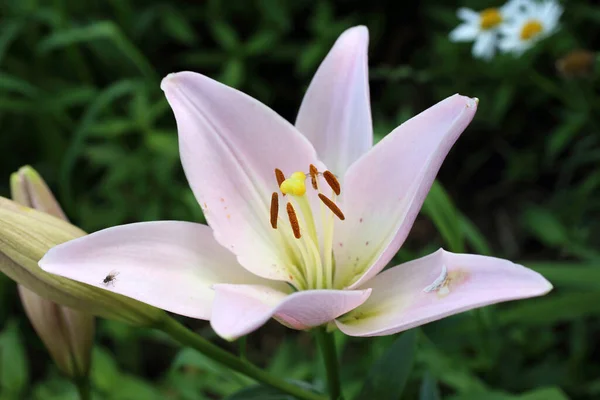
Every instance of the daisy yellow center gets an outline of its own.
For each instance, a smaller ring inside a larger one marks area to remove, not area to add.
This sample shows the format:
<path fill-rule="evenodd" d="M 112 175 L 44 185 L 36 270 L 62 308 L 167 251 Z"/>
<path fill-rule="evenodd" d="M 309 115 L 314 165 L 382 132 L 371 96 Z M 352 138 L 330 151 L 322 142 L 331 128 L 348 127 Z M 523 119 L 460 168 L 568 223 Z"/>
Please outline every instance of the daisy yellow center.
<path fill-rule="evenodd" d="M 538 20 L 530 20 L 524 24 L 521 30 L 520 35 L 521 40 L 529 40 L 533 38 L 543 31 L 543 27 L 542 23 Z"/>
<path fill-rule="evenodd" d="M 484 30 L 488 30 L 493 28 L 500 24 L 503 20 L 502 16 L 500 12 L 497 8 L 489 8 L 480 12 L 480 27 Z"/>
<path fill-rule="evenodd" d="M 333 254 L 333 235 L 335 223 L 335 219 L 344 220 L 345 216 L 337 204 L 336 200 L 341 190 L 340 185 L 335 176 L 329 171 L 320 172 L 311 164 L 309 174 L 300 171 L 292 173 L 287 179 L 279 169 L 275 170 L 279 191 L 272 194 L 270 212 L 270 218 L 271 226 L 281 234 L 280 239 L 288 259 L 289 282 L 299 290 L 333 288 L 333 283 L 335 272 L 335 262 Z M 316 192 L 320 201 L 319 212 L 315 213 L 307 195 L 307 190 L 312 190 Z M 280 198 L 285 204 L 280 213 Z"/>

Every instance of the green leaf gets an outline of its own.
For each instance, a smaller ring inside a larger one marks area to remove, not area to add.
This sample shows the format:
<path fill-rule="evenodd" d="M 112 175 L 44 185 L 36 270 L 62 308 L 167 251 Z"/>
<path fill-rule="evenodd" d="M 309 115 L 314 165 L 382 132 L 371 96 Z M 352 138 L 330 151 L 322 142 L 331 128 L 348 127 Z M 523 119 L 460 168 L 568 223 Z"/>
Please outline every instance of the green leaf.
<path fill-rule="evenodd" d="M 401 396 L 413 366 L 416 349 L 417 330 L 413 329 L 404 333 L 399 337 L 379 360 L 377 360 L 371 368 L 361 390 L 354 400 L 370 400 L 374 399 L 383 400 L 396 400 Z"/>
<path fill-rule="evenodd" d="M 536 271 L 542 275 L 551 282 L 554 286 L 577 289 L 591 289 L 600 290 L 600 261 L 597 263 L 584 263 L 552 262 L 548 261 L 542 262 L 534 262 L 524 261 L 520 263 L 527 267 Z"/>
<path fill-rule="evenodd" d="M 419 400 L 441 400 L 441 396 L 440 396 L 436 381 L 429 372 L 424 374 L 420 389 Z"/>
<path fill-rule="evenodd" d="M 245 45 L 244 52 L 248 55 L 253 55 L 253 56 L 268 52 L 271 48 L 272 49 L 277 39 L 275 32 L 264 30 L 257 33 L 251 37 Z"/>
<path fill-rule="evenodd" d="M 534 326 L 542 326 L 548 324 L 554 324 L 560 322 L 571 321 L 583 318 L 600 315 L 600 292 L 580 293 L 568 293 L 555 294 L 544 297 L 530 299 L 524 302 L 517 303 L 508 309 L 500 311 L 497 319 L 501 325 L 516 324 Z"/>
<path fill-rule="evenodd" d="M 225 400 L 292 400 L 296 399 L 293 396 L 282 393 L 274 389 L 261 386 L 253 386 L 241 390 L 225 398 Z"/>
<path fill-rule="evenodd" d="M 0 387 L 10 394 L 15 395 L 22 393 L 25 389 L 29 380 L 29 367 L 25 350 L 21 337 L 21 333 L 15 321 L 11 321 L 2 332 L 0 336 Z"/>
<path fill-rule="evenodd" d="M 157 400 L 164 399 L 164 396 L 154 387 L 148 382 L 132 376 L 126 375 L 121 375 L 118 380 L 117 384 L 118 390 L 114 390 L 110 392 L 110 400 L 130 400 L 134 399 Z"/>
<path fill-rule="evenodd" d="M 73 135 L 71 143 L 63 158 L 63 162 L 60 170 L 59 181 L 61 192 L 61 198 L 66 201 L 65 208 L 68 209 L 72 207 L 70 203 L 73 198 L 71 194 L 71 174 L 78 158 L 83 152 L 90 130 L 99 117 L 102 111 L 114 102 L 119 98 L 135 92 L 139 87 L 139 82 L 124 80 L 119 81 L 103 90 L 88 107 Z"/>
<path fill-rule="evenodd" d="M 162 22 L 165 32 L 174 39 L 179 42 L 190 46 L 196 44 L 197 40 L 195 32 L 188 18 L 175 8 L 170 7 L 162 13 Z"/>
<path fill-rule="evenodd" d="M 462 214 L 459 217 L 462 231 L 464 235 L 466 242 L 471 246 L 475 253 L 483 255 L 489 255 L 493 253 L 486 239 L 473 222 Z"/>
<path fill-rule="evenodd" d="M 561 124 L 550 134 L 546 144 L 546 161 L 549 162 L 554 161 L 559 154 L 568 147 L 569 144 L 581 130 L 589 118 L 589 114 L 582 112 L 577 112 L 579 113 L 570 114 L 562 124 Z"/>
<path fill-rule="evenodd" d="M 121 53 L 124 57 L 128 59 L 144 74 L 149 78 L 155 81 L 158 79 L 153 67 L 142 52 L 125 36 L 117 25 L 110 21 L 99 21 L 86 26 L 67 29 L 56 32 L 49 35 L 38 43 L 37 51 L 41 54 L 46 54 L 52 51 L 69 47 L 76 44 L 93 42 L 99 40 L 107 40 L 113 44 Z"/>
<path fill-rule="evenodd" d="M 435 180 L 423 205 L 422 211 L 424 215 L 430 218 L 442 236 L 450 251 L 460 253 L 465 251 L 464 242 L 464 233 L 463 226 L 460 219 L 460 213 L 455 207 L 452 201 L 443 187 L 439 182 Z"/>
<path fill-rule="evenodd" d="M 528 230 L 538 239 L 545 244 L 553 247 L 562 246 L 569 241 L 566 229 L 558 219 L 549 211 L 540 207 L 532 206 L 525 211 L 522 217 L 522 220 Z"/>
<path fill-rule="evenodd" d="M 34 98 L 39 95 L 39 90 L 33 85 L 28 82 L 11 75 L 1 72 L 0 73 L 0 90 L 4 90 L 18 93 L 27 97 Z"/>
<path fill-rule="evenodd" d="M 234 87 L 238 87 L 242 84 L 244 77 L 244 65 L 241 60 L 237 59 L 231 59 L 227 64 L 221 75 L 220 81 L 229 86 Z"/>
<path fill-rule="evenodd" d="M 282 393 L 276 389 L 258 385 L 254 385 L 243 389 L 225 398 L 225 400 L 295 400 L 295 397 L 288 394 Z M 293 380 L 287 380 L 290 382 L 308 391 L 314 391 L 314 388 L 309 384 L 305 382 Z"/>
<path fill-rule="evenodd" d="M 94 387 L 95 387 L 103 391 L 110 392 L 117 384 L 117 382 L 121 373 L 117 364 L 112 355 L 105 349 L 98 347 L 94 347 L 92 355 L 93 363 L 93 367 L 90 373 L 90 379 Z"/>
<path fill-rule="evenodd" d="M 564 393 L 561 389 L 552 387 L 553 388 L 545 388 L 537 389 L 522 395 L 517 398 L 520 400 L 570 400 Z"/>
<path fill-rule="evenodd" d="M 570 400 L 559 388 L 541 388 L 519 395 L 515 395 L 498 392 L 489 392 L 473 394 L 467 394 L 452 396 L 447 400 L 477 400 L 481 399 L 492 400 Z"/>
<path fill-rule="evenodd" d="M 211 30 L 213 34 L 214 39 L 218 42 L 222 48 L 230 52 L 233 52 L 237 50 L 239 46 L 239 40 L 237 32 L 229 25 L 222 21 L 213 21 L 210 25 Z"/>
<path fill-rule="evenodd" d="M 478 393 L 486 392 L 486 387 L 483 381 L 470 371 L 464 360 L 448 356 L 438 349 L 434 343 L 426 339 L 419 348 L 419 351 L 417 356 L 419 365 L 425 365 L 436 379 L 459 392 Z"/>

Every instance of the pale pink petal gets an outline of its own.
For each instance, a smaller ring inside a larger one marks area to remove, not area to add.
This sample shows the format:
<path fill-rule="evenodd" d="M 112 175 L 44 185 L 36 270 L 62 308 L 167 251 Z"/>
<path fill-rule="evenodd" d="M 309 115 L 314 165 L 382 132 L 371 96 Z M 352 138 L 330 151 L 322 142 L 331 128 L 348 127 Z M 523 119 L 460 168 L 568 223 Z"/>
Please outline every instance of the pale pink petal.
<path fill-rule="evenodd" d="M 175 313 L 202 319 L 209 319 L 214 293 L 210 286 L 216 283 L 240 283 L 269 284 L 269 282 L 252 274 L 239 265 L 232 254 L 216 242 L 208 226 L 189 222 L 160 221 L 123 225 L 99 231 L 52 248 L 42 259 L 39 264 L 45 271 L 118 293 Z M 114 281 L 103 282 L 110 273 L 115 275 Z"/>
<path fill-rule="evenodd" d="M 336 259 L 336 287 L 356 287 L 377 274 L 393 257 L 407 236 L 438 171 L 450 148 L 472 119 L 477 107 L 477 100 L 454 94 L 401 125 L 376 145 L 373 149 L 351 166 L 346 175 L 342 195 L 341 206 L 347 220 L 337 223 L 334 247 Z"/>
<path fill-rule="evenodd" d="M 331 50 L 318 69 L 304 97 L 295 125 L 312 143 L 316 149 L 319 157 L 331 170 L 334 174 L 341 176 L 352 163 L 371 148 L 373 137 L 369 90 L 367 54 L 368 46 L 368 29 L 362 25 L 346 30 L 338 39 Z"/>
<path fill-rule="evenodd" d="M 519 265 L 503 259 L 469 254 L 454 254 L 441 249 L 433 254 L 386 270 L 363 286 L 372 288 L 372 294 L 367 302 L 335 322 L 344 333 L 354 336 L 376 336 L 392 334 L 471 309 L 505 301 L 544 295 L 552 289 L 552 285 L 538 273 Z"/>
<path fill-rule="evenodd" d="M 316 153 L 310 142 L 289 123 L 265 105 L 242 93 L 202 75 L 190 72 L 180 72 L 166 77 L 161 85 L 174 112 L 177 122 L 181 159 L 187 178 L 196 197 L 202 208 L 218 242 L 238 256 L 238 261 L 249 270 L 263 277 L 283 280 L 288 279 L 285 245 L 281 237 L 270 225 L 269 207 L 272 193 L 278 190 L 274 169 L 279 168 L 288 176 L 297 171 L 307 171 L 310 163 L 317 165 Z"/>
<path fill-rule="evenodd" d="M 231 340 L 249 333 L 260 327 L 272 317 L 288 327 L 301 330 L 324 324 L 355 308 L 366 301 L 370 294 L 370 289 L 360 290 L 310 290 L 295 292 L 289 295 L 281 291 L 269 287 L 257 285 L 234 285 L 223 284 L 214 286 L 216 293 L 211 321 L 211 325 L 217 334 L 224 338 Z"/>

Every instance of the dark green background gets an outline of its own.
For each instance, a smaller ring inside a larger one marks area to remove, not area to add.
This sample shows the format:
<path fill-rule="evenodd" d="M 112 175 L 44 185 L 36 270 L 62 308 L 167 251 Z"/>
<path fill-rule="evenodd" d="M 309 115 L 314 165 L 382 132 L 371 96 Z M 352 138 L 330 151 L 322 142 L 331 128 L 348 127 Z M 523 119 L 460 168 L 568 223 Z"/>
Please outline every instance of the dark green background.
<path fill-rule="evenodd" d="M 251 94 L 293 122 L 304 91 L 318 65 L 342 30 L 359 23 L 370 27 L 370 80 L 375 130 L 378 140 L 404 120 L 456 92 L 481 98 L 478 114 L 446 159 L 436 183 L 398 261 L 413 258 L 443 246 L 450 251 L 467 251 L 509 258 L 541 271 L 556 287 L 547 297 L 491 307 L 430 324 L 419 331 L 415 365 L 408 381 L 405 398 L 417 398 L 422 381 L 426 388 L 437 384 L 444 398 L 457 399 L 506 399 L 594 399 L 600 397 L 600 321 L 600 190 L 600 102 L 597 70 L 582 78 L 566 79 L 556 72 L 555 61 L 577 47 L 596 51 L 600 34 L 600 8 L 584 0 L 569 1 L 562 19 L 562 30 L 521 57 L 501 56 L 488 63 L 472 59 L 469 44 L 451 44 L 446 36 L 458 23 L 455 13 L 458 6 L 484 7 L 502 5 L 492 1 L 315 1 L 302 0 L 200 1 L 116 0 L 80 1 L 3 0 L 0 4 L 0 192 L 7 197 L 9 175 L 25 163 L 34 166 L 49 183 L 72 221 L 89 231 L 127 222 L 162 219 L 202 221 L 202 215 L 186 183 L 179 161 L 174 118 L 158 84 L 168 72 L 188 70 L 198 71 Z M 222 398 L 249 384 L 193 352 L 178 347 L 158 334 L 102 320 L 99 327 L 92 384 L 98 399 L 172 398 L 179 399 Z M 24 316 L 12 282 L 0 276 L 0 399 L 74 399 L 74 388 L 58 374 Z M 249 358 L 279 374 L 323 387 L 321 368 L 309 334 L 292 332 L 272 322 L 249 337 Z M 343 381 L 349 398 L 359 391 L 372 364 L 395 339 L 343 339 L 342 335 Z M 214 337 L 206 322 L 185 321 L 209 337 Z"/>

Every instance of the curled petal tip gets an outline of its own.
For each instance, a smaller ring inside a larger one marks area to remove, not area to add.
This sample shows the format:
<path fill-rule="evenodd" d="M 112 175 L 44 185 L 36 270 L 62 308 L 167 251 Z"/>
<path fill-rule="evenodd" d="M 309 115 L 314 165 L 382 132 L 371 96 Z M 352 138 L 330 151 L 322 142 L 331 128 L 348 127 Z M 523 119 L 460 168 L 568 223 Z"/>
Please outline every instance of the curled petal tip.
<path fill-rule="evenodd" d="M 467 107 L 477 107 L 479 103 L 479 99 L 480 98 L 474 97 L 470 99 L 469 100 L 467 103 Z"/>
<path fill-rule="evenodd" d="M 160 86 L 161 90 L 166 91 L 167 89 L 167 85 L 169 84 L 173 85 L 175 83 L 176 75 L 178 75 L 178 73 L 170 73 L 162 79 Z"/>

